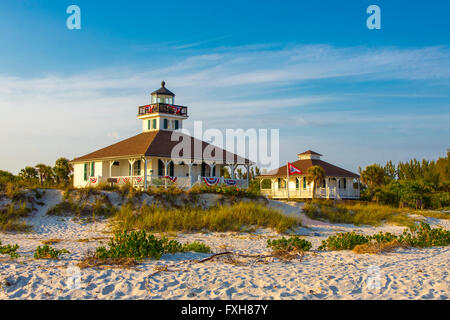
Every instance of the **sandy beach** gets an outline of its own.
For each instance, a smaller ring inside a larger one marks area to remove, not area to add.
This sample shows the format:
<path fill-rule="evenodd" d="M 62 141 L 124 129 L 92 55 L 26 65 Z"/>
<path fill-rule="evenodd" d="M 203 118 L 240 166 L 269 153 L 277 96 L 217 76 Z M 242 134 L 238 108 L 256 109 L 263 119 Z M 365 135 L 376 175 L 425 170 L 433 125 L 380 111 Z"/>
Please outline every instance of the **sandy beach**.
<path fill-rule="evenodd" d="M 446 247 L 396 249 L 395 251 L 381 254 L 357 254 L 351 251 L 319 252 L 315 250 L 325 238 L 337 232 L 356 231 L 371 234 L 381 231 L 401 233 L 405 227 L 387 225 L 379 227 L 332 224 L 309 219 L 301 213 L 301 203 L 284 204 L 272 200 L 269 205 L 281 209 L 288 214 L 301 215 L 304 227 L 297 232 L 313 243 L 313 250 L 301 257 L 286 262 L 273 257 L 263 258 L 232 256 L 227 255 L 201 263 L 196 262 L 212 254 L 192 253 L 181 253 L 163 256 L 160 260 L 146 260 L 132 268 L 87 268 L 79 270 L 76 265 L 86 254 L 101 245 L 106 245 L 111 236 L 109 223 L 105 220 L 101 222 L 90 223 L 75 221 L 69 217 L 46 216 L 47 209 L 61 201 L 61 191 L 48 189 L 42 200 L 43 204 L 26 221 L 33 226 L 33 233 L 0 233 L 1 244 L 19 244 L 20 258 L 12 260 L 6 255 L 0 255 L 0 299 L 7 299 L 448 299 L 450 294 L 449 270 L 450 248 Z M 266 247 L 267 239 L 280 238 L 280 235 L 270 230 L 259 230 L 254 234 L 236 232 L 179 234 L 175 236 L 179 242 L 199 241 L 209 245 L 214 253 L 229 251 L 251 255 L 263 255 L 271 253 Z M 60 260 L 35 260 L 32 255 L 37 246 L 50 239 L 58 239 L 52 246 L 58 249 L 67 249 L 71 253 L 62 255 Z M 450 229 L 450 223 L 446 220 L 427 218 L 429 224 Z M 379 270 L 375 276 L 380 282 L 376 288 L 370 285 L 374 277 L 373 270 Z"/>

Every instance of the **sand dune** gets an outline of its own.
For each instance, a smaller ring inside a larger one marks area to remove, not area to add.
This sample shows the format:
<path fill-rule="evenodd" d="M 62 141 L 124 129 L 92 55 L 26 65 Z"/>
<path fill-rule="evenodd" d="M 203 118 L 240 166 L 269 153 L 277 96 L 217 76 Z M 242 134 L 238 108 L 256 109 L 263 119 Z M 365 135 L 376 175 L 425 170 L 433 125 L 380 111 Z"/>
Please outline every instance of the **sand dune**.
<path fill-rule="evenodd" d="M 45 215 L 47 208 L 61 201 L 61 192 L 49 190 L 43 200 L 45 204 L 28 220 L 34 227 L 34 232 L 27 234 L 0 234 L 2 244 L 19 244 L 21 258 L 13 261 L 1 255 L 0 272 L 0 298 L 5 299 L 448 299 L 450 294 L 448 269 L 450 249 L 445 247 L 418 249 L 399 249 L 393 252 L 376 255 L 359 255 L 350 251 L 307 253 L 303 258 L 285 262 L 271 257 L 262 259 L 235 257 L 231 259 L 226 256 L 203 263 L 194 262 L 210 254 L 184 253 L 163 256 L 161 260 L 147 260 L 132 269 L 109 269 L 89 268 L 78 271 L 74 266 L 88 251 L 105 244 L 110 235 L 107 221 L 83 224 L 70 219 Z M 210 245 L 215 253 L 225 250 L 249 254 L 269 254 L 266 244 L 267 239 L 280 236 L 269 230 L 261 230 L 257 234 L 213 233 L 179 234 L 177 238 L 180 242 L 197 240 Z M 321 241 L 335 232 L 355 230 L 366 233 L 374 233 L 381 230 L 400 233 L 404 227 L 391 226 L 375 227 L 332 224 L 312 220 L 302 215 L 305 227 L 298 230 L 317 248 Z M 61 239 L 52 246 L 59 249 L 64 248 L 71 251 L 60 260 L 33 260 L 33 251 L 47 239 Z M 271 202 L 271 206 L 282 208 L 289 214 L 300 214 L 300 206 Z M 379 287 L 373 288 L 369 285 L 374 277 L 372 270 L 378 268 Z M 448 220 L 429 220 L 434 224 L 449 228 Z M 155 274 L 155 267 L 169 265 L 168 270 Z"/>

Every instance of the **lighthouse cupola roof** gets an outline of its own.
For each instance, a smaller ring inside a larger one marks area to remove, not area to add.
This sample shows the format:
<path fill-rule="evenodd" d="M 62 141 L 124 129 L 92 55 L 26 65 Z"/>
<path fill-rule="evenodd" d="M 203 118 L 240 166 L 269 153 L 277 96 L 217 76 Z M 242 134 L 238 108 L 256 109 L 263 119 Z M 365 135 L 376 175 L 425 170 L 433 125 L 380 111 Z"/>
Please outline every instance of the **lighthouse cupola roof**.
<path fill-rule="evenodd" d="M 165 83 L 164 79 L 161 83 L 161 88 L 151 93 L 152 96 L 157 95 L 161 95 L 170 96 L 174 97 L 175 95 L 174 93 L 169 90 L 165 87 Z"/>

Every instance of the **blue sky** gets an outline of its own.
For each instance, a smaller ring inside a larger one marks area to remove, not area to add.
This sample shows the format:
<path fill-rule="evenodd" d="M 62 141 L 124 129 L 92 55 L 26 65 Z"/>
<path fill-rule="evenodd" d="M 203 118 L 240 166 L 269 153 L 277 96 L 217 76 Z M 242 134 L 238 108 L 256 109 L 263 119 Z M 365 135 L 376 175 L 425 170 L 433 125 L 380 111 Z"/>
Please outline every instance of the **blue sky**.
<path fill-rule="evenodd" d="M 0 168 L 14 172 L 28 164 L 51 163 L 59 156 L 73 158 L 138 133 L 141 126 L 135 117 L 136 107 L 149 102 L 149 93 L 158 88 L 162 78 L 177 95 L 177 103 L 189 106 L 190 120 L 203 120 L 205 127 L 224 128 L 280 128 L 280 161 L 294 160 L 297 153 L 310 149 L 325 154 L 323 159 L 354 171 L 368 164 L 421 158 L 434 159 L 446 153 L 450 139 L 450 26 L 448 1 L 202 1 L 22 1 L 2 0 L 0 6 L 0 119 L 2 154 Z M 66 9 L 71 3 L 81 7 L 82 30 L 66 29 Z M 381 30 L 368 30 L 366 9 L 371 3 L 381 7 Z"/>

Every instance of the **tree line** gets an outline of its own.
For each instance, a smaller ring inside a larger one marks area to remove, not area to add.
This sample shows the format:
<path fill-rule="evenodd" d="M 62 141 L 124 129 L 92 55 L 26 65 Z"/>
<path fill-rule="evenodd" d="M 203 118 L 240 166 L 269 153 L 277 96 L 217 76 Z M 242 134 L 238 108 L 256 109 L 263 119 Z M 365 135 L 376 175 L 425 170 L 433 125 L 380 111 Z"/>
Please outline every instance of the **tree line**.
<path fill-rule="evenodd" d="M 24 168 L 16 175 L 6 171 L 0 170 L 0 190 L 4 190 L 9 182 L 19 186 L 31 188 L 40 187 L 67 187 L 71 185 L 73 180 L 73 167 L 66 158 L 60 158 L 55 161 L 54 167 L 40 163 L 34 166 L 27 166 Z"/>
<path fill-rule="evenodd" d="M 399 162 L 396 166 L 392 161 L 388 161 L 384 166 L 377 164 L 368 165 L 364 170 L 360 170 L 361 181 L 365 187 L 361 191 L 361 198 L 366 200 L 375 201 L 382 204 L 420 208 L 441 208 L 450 206 L 450 148 L 446 156 L 433 161 L 412 159 L 407 162 Z"/>

